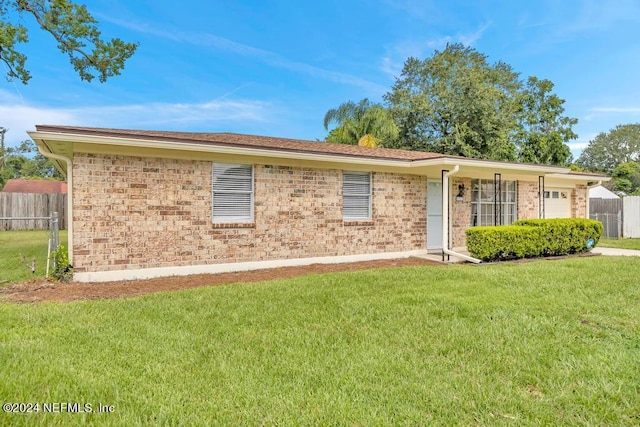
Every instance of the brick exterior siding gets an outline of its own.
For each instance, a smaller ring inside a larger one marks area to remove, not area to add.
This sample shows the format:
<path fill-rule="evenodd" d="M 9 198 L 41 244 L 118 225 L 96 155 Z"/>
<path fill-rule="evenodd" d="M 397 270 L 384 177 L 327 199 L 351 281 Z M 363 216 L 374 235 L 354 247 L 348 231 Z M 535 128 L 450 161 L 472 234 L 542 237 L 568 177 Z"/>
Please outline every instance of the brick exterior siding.
<path fill-rule="evenodd" d="M 450 212 L 451 236 L 450 243 L 452 248 L 462 247 L 466 245 L 466 237 L 465 230 L 471 226 L 471 214 L 472 210 L 471 203 L 471 178 L 466 178 L 452 177 L 451 182 L 452 184 L 450 198 L 451 196 Z M 456 199 L 459 189 L 459 185 L 465 185 L 465 193 L 462 201 Z"/>
<path fill-rule="evenodd" d="M 75 153 L 73 169 L 74 271 L 88 272 L 159 267 L 200 265 L 235 262 L 405 251 L 424 249 L 426 240 L 426 177 L 373 172 L 372 221 L 348 223 L 342 221 L 342 171 L 335 169 L 315 169 L 255 164 L 255 222 L 251 224 L 212 224 L 212 162 Z"/>
<path fill-rule="evenodd" d="M 587 206 L 588 194 L 588 189 L 586 185 L 576 185 L 572 192 L 571 197 L 571 216 L 575 218 L 588 218 Z"/>
<path fill-rule="evenodd" d="M 188 266 L 301 258 L 426 250 L 427 178 L 422 176 L 373 171 L 372 180 L 372 220 L 345 222 L 342 218 L 342 170 L 257 164 L 254 168 L 254 222 L 246 224 L 212 224 L 212 162 L 114 155 L 76 153 L 73 162 L 74 269 L 77 273 L 162 267 Z M 471 225 L 471 177 L 451 177 L 450 210 L 451 248 L 466 246 L 465 230 Z M 517 185 L 517 219 L 538 218 L 538 182 L 519 181 Z M 571 194 L 571 214 L 575 217 L 586 217 L 587 187 L 578 184 Z M 460 184 L 466 188 L 463 200 L 456 200 Z"/>
<path fill-rule="evenodd" d="M 517 219 L 534 219 L 539 218 L 539 187 L 538 182 L 519 181 L 517 185 Z"/>

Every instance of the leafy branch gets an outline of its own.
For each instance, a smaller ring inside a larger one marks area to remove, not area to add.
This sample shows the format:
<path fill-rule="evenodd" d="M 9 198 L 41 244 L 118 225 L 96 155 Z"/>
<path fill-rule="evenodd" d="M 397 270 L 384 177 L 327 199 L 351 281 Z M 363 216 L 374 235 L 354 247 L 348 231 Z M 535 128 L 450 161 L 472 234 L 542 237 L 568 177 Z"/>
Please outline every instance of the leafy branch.
<path fill-rule="evenodd" d="M 70 62 L 82 80 L 91 81 L 96 77 L 102 82 L 106 82 L 110 77 L 119 75 L 125 63 L 136 51 L 138 44 L 125 42 L 117 37 L 107 41 L 103 40 L 97 22 L 84 5 L 80 5 L 68 0 L 0 0 L 0 59 L 7 67 L 7 78 L 11 80 L 17 78 L 25 84 L 32 77 L 25 66 L 27 57 L 16 49 L 16 44 L 28 42 L 27 28 L 21 24 L 15 25 L 10 22 L 9 10 L 32 15 L 41 29 L 51 34 L 58 44 L 58 49 L 69 56 Z"/>

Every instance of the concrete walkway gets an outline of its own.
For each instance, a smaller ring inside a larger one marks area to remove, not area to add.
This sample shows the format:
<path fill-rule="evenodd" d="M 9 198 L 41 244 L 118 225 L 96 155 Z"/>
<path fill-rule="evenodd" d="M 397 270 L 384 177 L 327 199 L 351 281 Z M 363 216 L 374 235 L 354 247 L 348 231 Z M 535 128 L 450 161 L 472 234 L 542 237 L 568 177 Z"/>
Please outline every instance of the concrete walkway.
<path fill-rule="evenodd" d="M 591 252 L 595 254 L 598 254 L 610 256 L 640 256 L 640 250 L 620 249 L 616 248 L 596 247 Z"/>

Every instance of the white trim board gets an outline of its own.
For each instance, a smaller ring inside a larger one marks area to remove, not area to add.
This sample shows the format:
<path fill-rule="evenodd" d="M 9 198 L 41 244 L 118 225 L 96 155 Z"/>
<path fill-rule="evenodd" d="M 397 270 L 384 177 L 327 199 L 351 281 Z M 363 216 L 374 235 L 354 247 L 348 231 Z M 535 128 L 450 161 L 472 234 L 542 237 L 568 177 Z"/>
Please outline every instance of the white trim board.
<path fill-rule="evenodd" d="M 416 256 L 423 256 L 427 255 L 427 250 L 415 250 L 411 251 L 353 255 L 318 257 L 249 262 L 227 263 L 218 264 L 151 268 L 74 273 L 74 281 L 87 283 L 92 282 L 105 282 L 127 280 L 136 280 L 175 276 L 184 276 L 198 274 L 213 274 L 256 270 L 274 268 L 304 266 L 314 264 L 331 264 L 380 260 L 387 259 L 406 258 Z"/>

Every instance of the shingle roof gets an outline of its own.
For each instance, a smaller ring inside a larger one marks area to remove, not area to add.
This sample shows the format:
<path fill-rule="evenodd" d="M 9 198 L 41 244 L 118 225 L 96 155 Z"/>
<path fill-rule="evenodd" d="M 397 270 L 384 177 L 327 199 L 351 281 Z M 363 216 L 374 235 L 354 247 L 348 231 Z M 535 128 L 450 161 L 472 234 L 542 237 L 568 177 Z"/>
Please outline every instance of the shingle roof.
<path fill-rule="evenodd" d="M 59 181 L 39 180 L 15 179 L 9 179 L 2 190 L 2 192 L 23 193 L 67 193 L 67 183 Z"/>
<path fill-rule="evenodd" d="M 231 133 L 208 133 L 115 129 L 65 126 L 37 125 L 36 130 L 46 132 L 57 132 L 71 134 L 126 138 L 182 143 L 199 144 L 217 146 L 229 146 L 304 153 L 335 155 L 410 161 L 447 157 L 456 158 L 456 156 L 449 156 L 436 153 L 411 151 L 381 148 L 372 148 L 323 142 Z"/>

